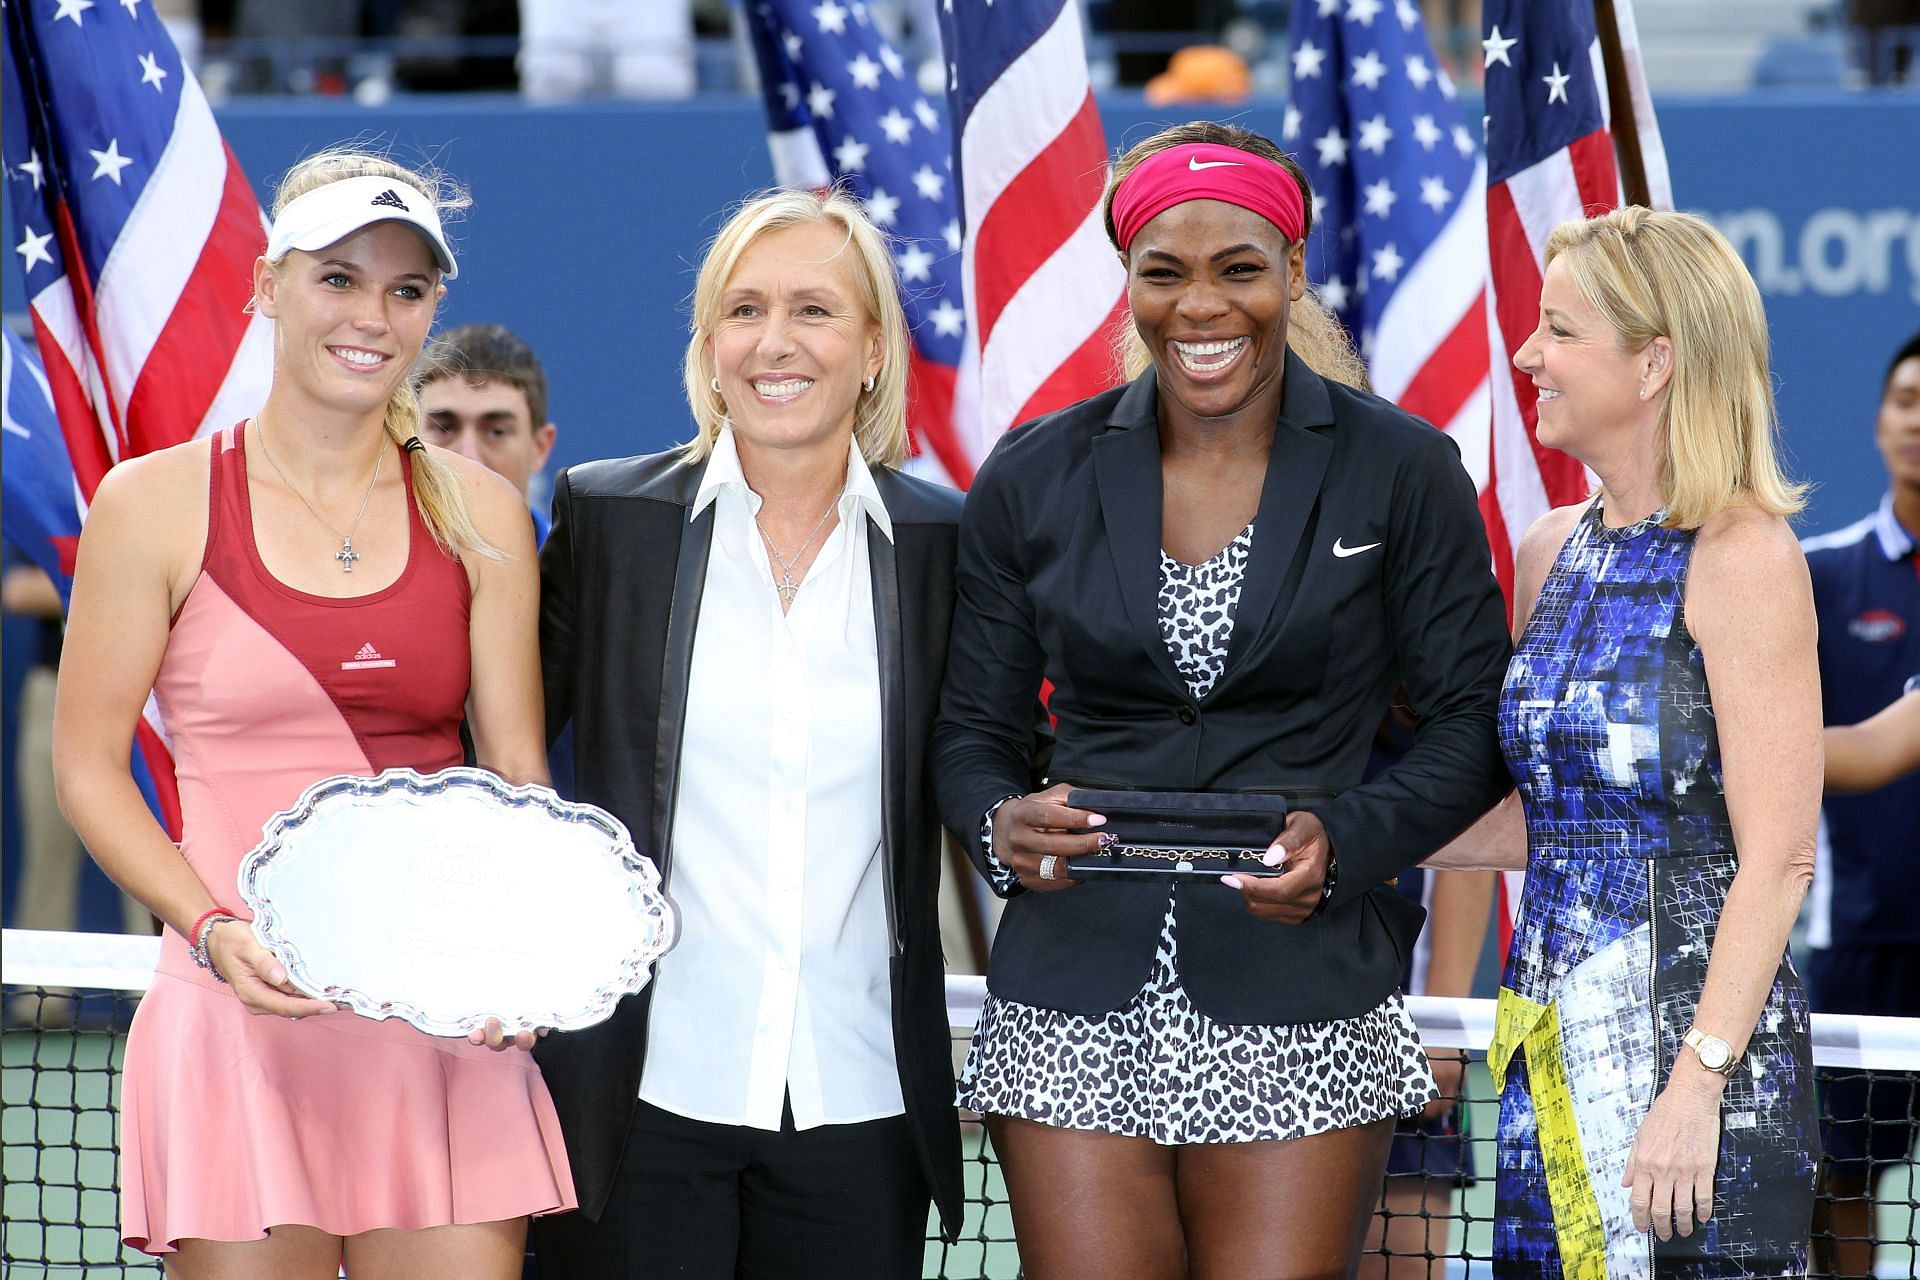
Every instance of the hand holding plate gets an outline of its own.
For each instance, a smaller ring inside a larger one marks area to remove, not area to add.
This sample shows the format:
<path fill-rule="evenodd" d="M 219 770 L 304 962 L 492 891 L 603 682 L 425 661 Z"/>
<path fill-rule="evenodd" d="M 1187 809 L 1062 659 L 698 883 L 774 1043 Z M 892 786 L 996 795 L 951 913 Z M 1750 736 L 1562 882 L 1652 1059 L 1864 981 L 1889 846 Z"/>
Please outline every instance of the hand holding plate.
<path fill-rule="evenodd" d="M 331 1014 L 339 1011 L 332 1002 L 306 997 L 291 982 L 285 966 L 265 947 L 256 940 L 245 921 L 225 920 L 215 923 L 208 933 L 207 952 L 219 975 L 229 983 L 234 994 L 252 1014 L 294 1018 Z"/>

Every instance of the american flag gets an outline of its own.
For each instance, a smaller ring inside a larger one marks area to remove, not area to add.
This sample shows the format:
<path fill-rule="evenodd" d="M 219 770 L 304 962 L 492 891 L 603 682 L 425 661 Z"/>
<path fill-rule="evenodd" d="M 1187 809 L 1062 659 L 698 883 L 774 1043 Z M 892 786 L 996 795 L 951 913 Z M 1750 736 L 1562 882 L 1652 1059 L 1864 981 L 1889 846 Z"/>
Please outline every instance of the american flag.
<path fill-rule="evenodd" d="M 1610 123 L 1610 98 L 1600 41 L 1596 0 L 1487 0 L 1483 18 L 1488 180 L 1486 204 L 1494 362 L 1491 475 L 1482 503 L 1503 584 L 1511 594 L 1511 545 L 1548 509 L 1583 499 L 1591 489 L 1584 467 L 1569 456 L 1541 445 L 1536 437 L 1537 399 L 1531 380 L 1510 362 L 1537 324 L 1547 236 L 1559 222 L 1604 212 L 1621 204 L 1621 184 Z M 1664 154 L 1641 68 L 1630 0 L 1611 0 L 1650 194 L 1654 207 L 1673 207 Z M 1501 955 L 1507 951 L 1523 875 L 1509 872 L 1502 876 Z"/>
<path fill-rule="evenodd" d="M 1455 86 L 1433 54 L 1418 4 L 1404 0 L 1304 0 L 1294 6 L 1291 31 L 1292 101 L 1282 123 L 1283 142 L 1299 159 L 1314 190 L 1314 227 L 1306 261 L 1322 300 L 1356 335 L 1376 392 L 1450 433 L 1458 443 L 1469 471 L 1483 494 L 1489 482 L 1489 343 L 1485 308 L 1484 165 L 1457 99 Z"/>
<path fill-rule="evenodd" d="M 1511 366 L 1511 358 L 1536 327 L 1547 236 L 1558 223 L 1607 211 L 1622 203 L 1595 0 L 1486 0 L 1483 20 L 1488 179 L 1486 210 L 1491 273 L 1494 359 L 1491 480 L 1498 501 L 1483 505 L 1498 554 L 1550 508 L 1579 500 L 1589 492 L 1589 480 L 1579 462 L 1537 443 L 1535 392 L 1529 379 Z M 1612 0 L 1648 185 L 1654 207 L 1673 207 L 1663 148 L 1641 70 L 1630 0 Z M 1510 591 L 1511 556 L 1504 553 L 1500 568 Z"/>
<path fill-rule="evenodd" d="M 910 69 L 858 0 L 750 0 L 745 9 L 770 124 L 769 141 L 779 184 L 817 188 L 837 181 L 861 198 L 870 217 L 890 237 L 912 335 L 909 422 L 922 468 L 965 486 L 973 469 L 953 430 L 954 390 L 966 329 L 960 281 L 960 225 L 943 119 L 936 106 L 918 91 Z"/>
<path fill-rule="evenodd" d="M 1088 74 L 1078 0 L 942 0 L 941 25 L 948 63 L 948 94 L 964 225 L 963 287 L 972 330 L 960 381 L 958 427 L 971 472 L 1006 429 L 1112 386 L 1120 376 L 1113 350 L 1116 327 L 1125 320 L 1125 276 L 1105 235 L 1101 200 L 1108 172 L 1106 140 Z"/>
<path fill-rule="evenodd" d="M 50 392 L 68 447 L 82 509 L 113 462 L 186 440 L 244 418 L 263 403 L 270 375 L 270 328 L 247 315 L 252 264 L 266 244 L 261 212 L 245 176 L 227 148 L 199 87 L 151 7 L 136 0 L 12 0 L 3 7 L 6 32 L 0 136 L 8 196 L 22 238 L 15 251 Z M 152 700 L 138 737 L 162 787 L 167 825 L 179 831 L 171 762 Z"/>

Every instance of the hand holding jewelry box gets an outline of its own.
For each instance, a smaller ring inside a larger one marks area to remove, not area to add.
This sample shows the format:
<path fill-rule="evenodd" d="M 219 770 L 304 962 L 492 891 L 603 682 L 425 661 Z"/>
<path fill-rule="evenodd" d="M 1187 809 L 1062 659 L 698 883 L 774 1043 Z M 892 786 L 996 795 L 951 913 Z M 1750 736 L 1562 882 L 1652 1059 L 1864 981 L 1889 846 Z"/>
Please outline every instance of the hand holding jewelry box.
<path fill-rule="evenodd" d="M 259 940 L 280 959 L 298 989 L 375 1019 L 400 1017 L 430 1035 L 465 1036 L 497 1018 L 505 1035 L 540 1028 L 572 1031 L 606 1019 L 621 997 L 641 990 L 676 936 L 675 917 L 652 863 L 638 855 L 623 824 L 600 808 L 561 800 L 549 787 L 511 785 L 486 770 L 458 766 L 430 775 L 394 768 L 376 777 L 342 775 L 317 782 L 266 826 L 261 843 L 242 860 L 238 880 Z"/>

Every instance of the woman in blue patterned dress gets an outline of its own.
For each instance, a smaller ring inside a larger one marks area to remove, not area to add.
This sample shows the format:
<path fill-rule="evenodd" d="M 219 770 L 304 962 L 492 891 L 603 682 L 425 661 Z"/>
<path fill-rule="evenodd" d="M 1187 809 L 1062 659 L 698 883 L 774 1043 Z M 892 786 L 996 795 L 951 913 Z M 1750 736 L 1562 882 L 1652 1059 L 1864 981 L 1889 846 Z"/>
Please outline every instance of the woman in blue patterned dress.
<path fill-rule="evenodd" d="M 1594 498 L 1543 517 L 1525 537 L 1516 560 L 1516 650 L 1502 695 L 1500 737 L 1518 792 L 1431 864 L 1527 866 L 1527 880 L 1489 1061 L 1502 1090 L 1495 1239 L 1496 1274 L 1518 1276 L 1769 1276 L 1805 1274 L 1817 1148 L 1807 1001 L 1785 948 L 1811 873 L 1821 781 L 1819 698 L 1809 574 L 1785 519 L 1801 506 L 1801 490 L 1780 475 L 1761 298 L 1740 259 L 1710 225 L 1693 216 L 1631 208 L 1558 227 L 1549 239 L 1539 326 L 1514 359 L 1538 389 L 1540 440 L 1582 460 L 1601 480 Z"/>

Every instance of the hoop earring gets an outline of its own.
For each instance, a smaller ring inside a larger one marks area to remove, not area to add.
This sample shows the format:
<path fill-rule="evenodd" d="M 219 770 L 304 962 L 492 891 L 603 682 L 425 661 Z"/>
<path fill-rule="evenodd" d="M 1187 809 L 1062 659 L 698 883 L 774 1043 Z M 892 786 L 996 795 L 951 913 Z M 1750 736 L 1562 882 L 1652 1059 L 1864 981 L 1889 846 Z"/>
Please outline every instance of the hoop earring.
<path fill-rule="evenodd" d="M 870 376 L 863 381 L 863 387 L 866 392 L 872 392 L 876 384 L 876 377 Z"/>
<path fill-rule="evenodd" d="M 720 394 L 721 388 L 716 375 L 710 378 L 710 389 L 716 394 Z"/>

